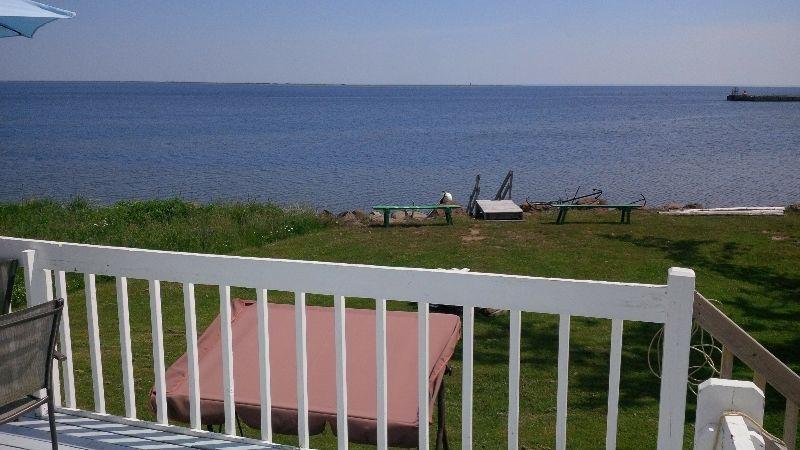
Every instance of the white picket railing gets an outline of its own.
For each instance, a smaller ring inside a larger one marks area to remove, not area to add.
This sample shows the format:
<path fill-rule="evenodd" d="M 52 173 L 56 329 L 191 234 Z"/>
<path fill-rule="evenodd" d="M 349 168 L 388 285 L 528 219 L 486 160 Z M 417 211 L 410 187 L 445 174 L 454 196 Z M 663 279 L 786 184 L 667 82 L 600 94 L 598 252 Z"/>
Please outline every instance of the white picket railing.
<path fill-rule="evenodd" d="M 555 448 L 566 449 L 567 397 L 570 320 L 572 316 L 612 319 L 606 447 L 616 446 L 618 402 L 623 321 L 639 321 L 665 324 L 657 443 L 659 449 L 677 449 L 682 447 L 695 273 L 688 269 L 670 268 L 667 285 L 653 285 L 543 278 L 442 270 L 415 269 L 157 251 L 63 243 L 0 237 L 0 258 L 19 258 L 24 265 L 29 305 L 52 298 L 52 277 L 55 273 L 56 295 L 67 300 L 65 272 L 84 273 L 95 411 L 105 412 L 95 287 L 95 275 L 116 276 L 123 381 L 126 416 L 136 418 L 127 295 L 127 278 L 149 280 L 154 366 L 158 411 L 157 422 L 167 424 L 164 387 L 165 372 L 161 314 L 160 281 L 183 283 L 189 378 L 191 428 L 200 429 L 197 339 L 194 292 L 194 284 L 219 285 L 224 384 L 225 433 L 235 435 L 233 368 L 230 313 L 230 286 L 256 288 L 259 320 L 262 426 L 262 440 L 271 441 L 269 343 L 267 289 L 295 292 L 298 420 L 299 446 L 309 446 L 305 321 L 305 293 L 334 295 L 339 448 L 347 448 L 346 418 L 347 394 L 344 309 L 347 296 L 376 300 L 378 448 L 386 448 L 387 435 L 386 299 L 395 299 L 418 303 L 419 369 L 419 449 L 428 449 L 428 302 L 463 307 L 462 448 L 472 448 L 473 398 L 474 307 L 486 307 L 510 310 L 508 449 L 518 449 L 520 377 L 521 312 L 558 314 L 560 318 Z M 60 345 L 68 360 L 62 366 L 66 407 L 76 407 L 68 312 L 65 306 Z"/>

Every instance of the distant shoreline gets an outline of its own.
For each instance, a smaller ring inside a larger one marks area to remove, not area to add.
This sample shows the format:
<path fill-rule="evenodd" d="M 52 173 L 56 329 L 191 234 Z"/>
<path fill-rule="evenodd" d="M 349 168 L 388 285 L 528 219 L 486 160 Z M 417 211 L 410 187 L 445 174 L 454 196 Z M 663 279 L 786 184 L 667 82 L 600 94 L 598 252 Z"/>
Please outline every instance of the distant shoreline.
<path fill-rule="evenodd" d="M 227 82 L 205 81 L 152 81 L 130 80 L 0 80 L 0 83 L 24 83 L 28 84 L 41 83 L 64 83 L 87 84 L 93 83 L 116 84 L 189 84 L 212 85 L 253 85 L 299 87 L 439 87 L 492 87 L 496 88 L 511 87 L 543 87 L 558 88 L 595 87 L 599 88 L 608 87 L 668 88 L 672 87 L 689 88 L 695 87 L 700 88 L 716 87 L 723 88 L 729 88 L 734 84 L 477 84 L 473 83 L 457 84 L 414 84 L 372 83 L 305 83 L 283 82 Z M 739 83 L 738 85 L 750 88 L 769 88 L 800 89 L 800 85 L 795 86 L 781 85 L 752 85 Z"/>

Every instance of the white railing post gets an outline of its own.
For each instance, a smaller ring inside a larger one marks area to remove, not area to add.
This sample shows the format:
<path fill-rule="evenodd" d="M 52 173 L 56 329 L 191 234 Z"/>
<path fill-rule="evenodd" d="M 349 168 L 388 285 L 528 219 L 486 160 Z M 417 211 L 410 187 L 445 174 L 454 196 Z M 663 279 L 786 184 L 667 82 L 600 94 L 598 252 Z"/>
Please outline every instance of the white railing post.
<path fill-rule="evenodd" d="M 152 352 L 156 394 L 156 414 L 158 423 L 163 424 L 168 424 L 164 354 L 160 284 L 160 280 L 149 280 L 149 289 L 151 316 Z"/>
<path fill-rule="evenodd" d="M 307 337 L 306 330 L 307 326 L 305 292 L 295 292 L 295 328 L 296 350 L 297 407 L 298 417 L 298 437 L 299 447 L 304 449 L 310 446 L 308 418 L 308 387 L 307 382 L 308 378 L 307 367 Z"/>
<path fill-rule="evenodd" d="M 567 438 L 566 432 L 567 424 L 567 402 L 569 371 L 568 372 L 569 360 L 570 315 L 562 314 L 559 319 L 559 332 L 557 392 L 556 441 L 556 450 L 565 450 Z"/>
<path fill-rule="evenodd" d="M 339 450 L 348 448 L 347 381 L 346 322 L 345 296 L 335 294 L 334 299 L 335 333 L 336 363 L 337 403 L 337 442 Z"/>
<path fill-rule="evenodd" d="M 232 342 L 231 309 L 231 302 L 230 287 L 225 285 L 219 286 L 220 300 L 221 341 L 222 365 L 224 397 L 225 434 L 232 436 L 236 434 L 234 383 L 233 352 Z"/>
<path fill-rule="evenodd" d="M 763 437 L 757 432 L 751 432 L 748 421 L 752 419 L 759 427 L 762 423 L 764 411 L 764 394 L 755 384 L 749 381 L 744 381 L 712 378 L 700 384 L 698 391 L 695 426 L 694 445 L 694 450 L 707 450 L 730 449 L 741 450 L 759 448 L 764 448 Z"/>
<path fill-rule="evenodd" d="M 473 403 L 473 355 L 474 351 L 473 347 L 474 335 L 474 308 L 466 305 L 463 309 L 463 344 L 462 391 L 462 449 L 468 450 L 472 449 L 472 425 Z"/>
<path fill-rule="evenodd" d="M 199 361 L 197 337 L 197 331 L 194 284 L 190 283 L 183 283 L 184 305 L 184 316 L 187 351 L 187 363 L 188 371 L 187 375 L 189 398 L 189 407 L 190 425 L 192 429 L 201 430 L 200 394 L 199 377 Z"/>
<path fill-rule="evenodd" d="M 132 351 L 130 327 L 127 284 L 127 277 L 117 277 L 116 282 L 116 292 L 117 298 L 121 363 L 122 365 L 122 373 L 123 389 L 126 417 L 135 419 L 137 415 L 135 399 L 135 389 L 133 368 L 132 361 Z"/>
<path fill-rule="evenodd" d="M 664 450 L 682 448 L 687 386 L 695 278 L 694 270 L 673 267 L 669 269 L 666 302 L 666 318 L 664 326 L 662 367 L 660 397 L 658 435 L 658 450 Z"/>
<path fill-rule="evenodd" d="M 260 390 L 261 412 L 261 436 L 262 440 L 272 442 L 272 426 L 271 411 L 272 407 L 271 394 L 270 346 L 269 333 L 268 298 L 268 289 L 258 288 L 257 293 L 258 329 L 259 343 Z"/>
<path fill-rule="evenodd" d="M 613 319 L 612 324 L 609 375 L 609 387 L 607 403 L 606 444 L 606 450 L 612 450 L 616 449 L 616 445 L 618 416 L 618 407 L 621 365 L 621 351 L 623 332 L 623 321 L 619 319 Z"/>
<path fill-rule="evenodd" d="M 64 301 L 62 312 L 62 318 L 60 326 L 60 350 L 66 359 L 63 363 L 63 370 L 65 403 L 67 408 L 76 408 L 76 401 L 73 362 L 71 343 L 71 335 L 68 306 L 66 279 L 65 272 L 57 270 L 55 284 L 56 296 Z"/>
<path fill-rule="evenodd" d="M 508 438 L 508 450 L 518 450 L 519 409 L 520 365 L 521 323 L 521 310 L 509 310 L 510 320 L 509 345 L 509 388 L 508 392 L 509 398 L 507 440 Z"/>
<path fill-rule="evenodd" d="M 428 450 L 429 446 L 429 392 L 428 387 L 430 371 L 428 362 L 429 350 L 429 302 L 420 302 L 418 305 L 418 412 L 418 450 Z"/>
<path fill-rule="evenodd" d="M 88 330 L 89 348 L 91 365 L 93 390 L 95 411 L 101 414 L 105 414 L 104 383 L 103 377 L 101 344 L 100 343 L 97 298 L 95 280 L 95 274 L 84 273 L 85 294 Z"/>
<path fill-rule="evenodd" d="M 387 340 L 386 299 L 376 299 L 375 317 L 376 323 L 376 389 L 377 407 L 376 411 L 377 419 L 377 437 L 376 446 L 378 450 L 385 450 L 388 446 L 388 434 L 387 373 L 387 351 L 386 344 Z"/>

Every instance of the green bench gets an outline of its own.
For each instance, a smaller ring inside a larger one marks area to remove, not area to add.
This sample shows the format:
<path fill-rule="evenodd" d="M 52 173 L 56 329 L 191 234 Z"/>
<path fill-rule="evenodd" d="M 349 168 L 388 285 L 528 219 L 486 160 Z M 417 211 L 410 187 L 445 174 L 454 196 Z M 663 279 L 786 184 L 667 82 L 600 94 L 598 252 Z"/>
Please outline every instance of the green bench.
<path fill-rule="evenodd" d="M 373 206 L 373 210 L 383 211 L 384 227 L 389 227 L 391 212 L 395 210 L 444 210 L 446 218 L 447 224 L 452 225 L 452 209 L 461 208 L 461 205 L 449 205 L 440 204 L 436 205 L 405 206 L 389 205 L 391 206 L 383 205 Z"/>
<path fill-rule="evenodd" d="M 556 224 L 564 224 L 568 209 L 590 209 L 595 208 L 616 209 L 621 211 L 621 216 L 620 223 L 629 224 L 631 212 L 634 209 L 642 208 L 643 205 L 639 204 L 617 205 L 584 204 L 583 204 L 554 204 L 553 207 L 559 208 L 558 216 L 556 220 Z"/>

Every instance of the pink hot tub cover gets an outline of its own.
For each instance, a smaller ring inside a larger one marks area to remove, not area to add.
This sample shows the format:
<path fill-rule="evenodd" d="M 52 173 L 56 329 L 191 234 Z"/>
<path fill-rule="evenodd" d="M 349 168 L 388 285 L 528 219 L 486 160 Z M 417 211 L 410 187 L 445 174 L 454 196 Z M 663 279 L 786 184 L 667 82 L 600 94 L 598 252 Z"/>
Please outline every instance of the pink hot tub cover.
<path fill-rule="evenodd" d="M 417 378 L 417 314 L 412 312 L 387 312 L 388 441 L 391 446 L 416 447 L 418 428 Z M 376 413 L 375 310 L 346 309 L 346 332 L 349 441 L 361 443 L 376 443 Z M 309 430 L 312 435 L 322 433 L 327 422 L 336 432 L 336 388 L 333 308 L 307 306 L 307 325 Z M 270 358 L 273 431 L 283 434 L 297 434 L 295 336 L 294 306 L 269 303 Z M 254 428 L 260 427 L 260 395 L 257 308 L 254 302 L 235 299 L 232 303 L 233 358 L 236 413 L 245 423 Z M 224 424 L 219 315 L 198 339 L 202 422 L 206 424 Z M 455 315 L 431 313 L 429 325 L 429 410 L 432 416 L 434 402 L 447 364 L 460 337 L 460 319 Z M 168 416 L 183 423 L 189 421 L 187 357 L 184 353 L 166 372 Z M 155 388 L 150 397 L 151 407 L 155 410 Z"/>

